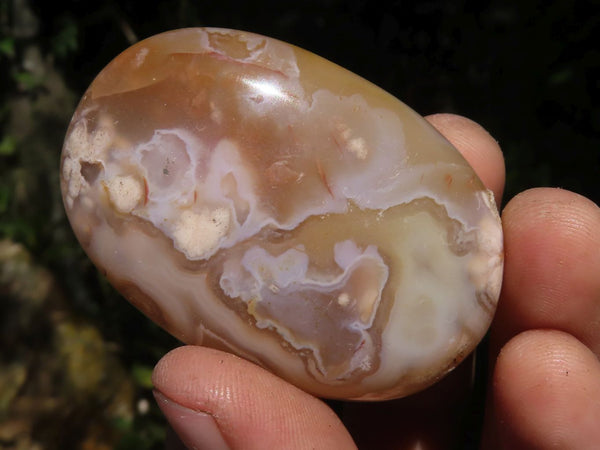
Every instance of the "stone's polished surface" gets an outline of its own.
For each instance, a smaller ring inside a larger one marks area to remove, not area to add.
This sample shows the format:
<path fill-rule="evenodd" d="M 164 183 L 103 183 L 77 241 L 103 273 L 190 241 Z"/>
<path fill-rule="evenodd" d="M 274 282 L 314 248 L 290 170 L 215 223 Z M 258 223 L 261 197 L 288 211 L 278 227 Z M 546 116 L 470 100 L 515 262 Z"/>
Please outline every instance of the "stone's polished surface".
<path fill-rule="evenodd" d="M 416 113 L 387 93 L 355 75 L 315 55 L 276 40 L 244 32 L 220 29 L 183 29 L 154 36 L 124 51 L 99 74 L 84 96 L 74 116 L 64 144 L 61 169 L 64 201 L 74 232 L 94 262 L 132 303 L 184 342 L 225 349 L 257 363 L 313 394 L 324 397 L 375 400 L 405 396 L 435 382 L 471 352 L 488 329 L 500 292 L 503 262 L 501 225 L 493 199 L 461 155 Z"/>

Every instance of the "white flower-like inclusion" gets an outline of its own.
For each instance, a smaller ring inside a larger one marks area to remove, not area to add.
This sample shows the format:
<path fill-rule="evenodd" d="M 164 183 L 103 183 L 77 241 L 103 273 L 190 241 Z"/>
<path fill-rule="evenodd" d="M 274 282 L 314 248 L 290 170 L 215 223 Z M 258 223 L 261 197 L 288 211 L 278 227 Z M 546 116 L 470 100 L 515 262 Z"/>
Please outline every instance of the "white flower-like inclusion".
<path fill-rule="evenodd" d="M 162 34 L 131 47 L 103 70 L 87 92 L 73 118 L 63 150 L 61 177 L 65 206 L 75 232 L 92 259 L 133 303 L 183 341 L 227 349 L 260 364 L 315 395 L 369 400 L 404 396 L 434 382 L 464 358 L 484 335 L 494 313 L 502 277 L 502 230 L 492 197 L 457 151 L 412 110 L 371 84 L 311 54 L 272 39 L 231 30 L 191 29 Z"/>

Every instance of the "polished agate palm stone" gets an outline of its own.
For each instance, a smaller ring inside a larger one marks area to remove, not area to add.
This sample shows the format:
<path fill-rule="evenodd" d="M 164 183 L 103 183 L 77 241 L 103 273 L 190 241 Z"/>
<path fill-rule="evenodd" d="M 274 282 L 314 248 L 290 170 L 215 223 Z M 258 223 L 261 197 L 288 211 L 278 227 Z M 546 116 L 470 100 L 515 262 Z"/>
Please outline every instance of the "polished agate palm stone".
<path fill-rule="evenodd" d="M 311 393 L 322 397 L 373 400 L 405 396 L 434 383 L 470 353 L 487 331 L 497 303 L 502 277 L 502 230 L 493 198 L 461 155 L 422 118 L 392 96 L 359 77 L 315 55 L 279 41 L 254 34 L 222 29 L 183 29 L 154 36 L 127 49 L 100 73 L 83 97 L 69 127 L 62 155 L 62 189 L 67 212 L 75 233 L 90 257 L 120 292 L 148 316 L 184 342 L 225 349 L 258 364 Z"/>

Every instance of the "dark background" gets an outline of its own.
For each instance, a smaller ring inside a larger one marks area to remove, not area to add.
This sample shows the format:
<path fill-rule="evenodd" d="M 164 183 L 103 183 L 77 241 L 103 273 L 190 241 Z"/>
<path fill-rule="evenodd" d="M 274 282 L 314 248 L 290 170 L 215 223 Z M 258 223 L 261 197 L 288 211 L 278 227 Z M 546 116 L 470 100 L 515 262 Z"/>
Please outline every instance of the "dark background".
<path fill-rule="evenodd" d="M 268 35 L 308 49 L 374 82 L 424 115 L 439 112 L 460 113 L 480 123 L 500 142 L 506 157 L 507 179 L 504 203 L 520 191 L 537 186 L 553 186 L 572 190 L 599 202 L 598 177 L 600 173 L 600 108 L 596 99 L 600 84 L 600 51 L 592 36 L 600 27 L 600 8 L 597 2 L 559 1 L 490 2 L 472 1 L 371 2 L 355 0 L 257 1 L 56 1 L 0 0 L 0 296 L 0 448 L 39 444 L 43 448 L 154 448 L 160 448 L 165 438 L 165 425 L 152 400 L 150 377 L 152 366 L 175 342 L 120 298 L 95 270 L 76 243 L 64 216 L 58 188 L 59 155 L 66 128 L 79 98 L 98 72 L 117 54 L 138 40 L 169 29 L 193 26 L 212 26 L 241 29 Z"/>

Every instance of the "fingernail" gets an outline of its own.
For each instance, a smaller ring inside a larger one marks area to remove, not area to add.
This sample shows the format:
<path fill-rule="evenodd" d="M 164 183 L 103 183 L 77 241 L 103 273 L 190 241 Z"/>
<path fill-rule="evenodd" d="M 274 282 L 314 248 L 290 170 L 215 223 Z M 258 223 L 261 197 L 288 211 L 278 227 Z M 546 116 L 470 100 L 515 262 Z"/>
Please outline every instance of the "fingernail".
<path fill-rule="evenodd" d="M 190 409 L 183 406 L 171 400 L 155 389 L 154 394 L 156 401 L 172 427 L 187 448 L 197 450 L 230 450 L 222 435 L 213 416 L 207 413 Z"/>

